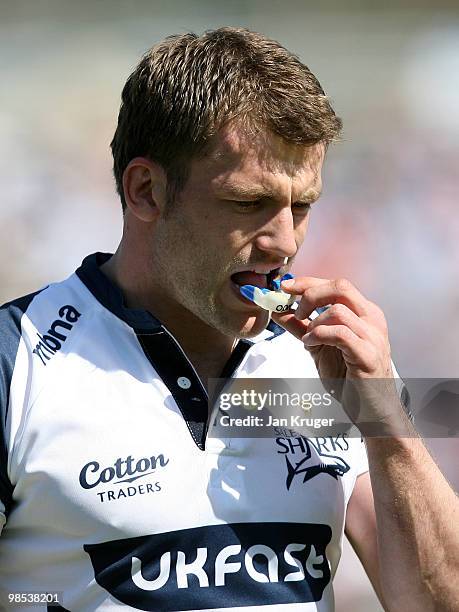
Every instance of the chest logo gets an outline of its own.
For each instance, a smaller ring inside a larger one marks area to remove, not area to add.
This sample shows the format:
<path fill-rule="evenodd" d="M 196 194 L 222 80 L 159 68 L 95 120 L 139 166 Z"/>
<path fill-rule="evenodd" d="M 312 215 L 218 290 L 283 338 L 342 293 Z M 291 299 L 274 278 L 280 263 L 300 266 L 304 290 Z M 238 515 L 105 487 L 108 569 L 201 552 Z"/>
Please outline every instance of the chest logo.
<path fill-rule="evenodd" d="M 90 558 L 96 582 L 120 602 L 138 610 L 169 612 L 193 610 L 205 610 L 218 607 L 243 609 L 270 604 L 320 602 L 331 577 L 330 564 L 326 552 L 332 536 L 331 527 L 325 524 L 303 523 L 255 523 L 251 522 L 210 525 L 84 545 L 84 549 Z"/>
<path fill-rule="evenodd" d="M 90 461 L 84 465 L 80 472 L 79 479 L 80 486 L 84 489 L 89 490 L 97 489 L 97 494 L 101 502 L 112 501 L 123 498 L 157 492 L 162 488 L 160 482 L 155 479 L 158 469 L 164 468 L 170 461 L 162 453 L 137 459 L 131 455 L 124 458 L 119 457 L 110 465 L 106 466 L 102 465 L 96 460 Z M 131 485 L 137 480 L 148 476 L 153 477 L 153 482 L 137 485 Z M 114 485 L 121 485 L 120 488 Z"/>
<path fill-rule="evenodd" d="M 310 439 L 300 435 L 291 430 L 283 430 L 283 436 L 276 437 L 277 453 L 285 456 L 287 473 L 286 480 L 286 487 L 289 491 L 294 481 L 302 479 L 303 484 L 322 473 L 328 474 L 336 479 L 349 471 L 350 467 L 342 457 L 338 454 L 339 450 L 344 451 L 348 450 L 349 444 L 344 434 L 334 437 Z"/>

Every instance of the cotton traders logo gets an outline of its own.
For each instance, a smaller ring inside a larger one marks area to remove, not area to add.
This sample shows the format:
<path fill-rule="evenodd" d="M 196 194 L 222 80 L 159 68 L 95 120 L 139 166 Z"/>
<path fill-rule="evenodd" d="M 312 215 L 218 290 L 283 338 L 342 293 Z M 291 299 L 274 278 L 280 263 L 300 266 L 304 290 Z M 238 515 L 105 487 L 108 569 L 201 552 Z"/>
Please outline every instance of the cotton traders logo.
<path fill-rule="evenodd" d="M 113 488 L 113 485 L 126 485 L 145 477 L 155 475 L 158 468 L 163 468 L 169 463 L 169 459 L 162 454 L 155 456 L 145 457 L 138 459 L 130 455 L 125 458 L 118 458 L 110 466 L 103 466 L 96 460 L 89 461 L 80 471 L 79 482 L 83 489 L 90 490 L 104 486 L 111 486 L 101 491 L 96 491 L 101 503 L 150 493 L 161 491 L 161 483 L 157 481 Z"/>
<path fill-rule="evenodd" d="M 350 467 L 342 457 L 336 454 L 339 450 L 344 451 L 348 450 L 349 444 L 344 434 L 334 437 L 329 437 L 310 439 L 300 435 L 294 431 L 278 428 L 283 435 L 276 438 L 276 443 L 279 448 L 276 453 L 285 455 L 287 471 L 286 486 L 288 491 L 292 485 L 293 481 L 301 479 L 305 483 L 320 474 L 325 473 L 336 479 L 349 471 Z"/>
<path fill-rule="evenodd" d="M 83 545 L 90 558 L 96 582 L 121 603 L 140 610 L 170 612 L 215 608 L 249 607 L 258 605 L 319 602 L 330 579 L 330 569 L 325 550 L 333 535 L 330 526 L 323 524 L 277 523 L 239 523 L 211 525 L 100 543 Z"/>
<path fill-rule="evenodd" d="M 60 318 L 52 322 L 47 332 L 43 335 L 37 334 L 40 340 L 33 351 L 40 359 L 45 367 L 53 355 L 62 348 L 62 345 L 66 340 L 70 331 L 81 315 L 72 305 L 64 305 L 59 309 L 58 314 Z"/>

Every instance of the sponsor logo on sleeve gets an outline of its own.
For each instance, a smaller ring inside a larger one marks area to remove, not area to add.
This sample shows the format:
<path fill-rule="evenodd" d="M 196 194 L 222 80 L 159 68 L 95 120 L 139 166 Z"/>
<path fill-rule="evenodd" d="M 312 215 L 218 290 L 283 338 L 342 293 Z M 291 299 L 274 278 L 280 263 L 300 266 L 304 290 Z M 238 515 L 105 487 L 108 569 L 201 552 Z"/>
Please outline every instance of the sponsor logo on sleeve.
<path fill-rule="evenodd" d="M 84 545 L 84 549 L 90 557 L 97 583 L 123 604 L 142 610 L 169 612 L 214 608 L 244 607 L 259 605 L 316 602 L 321 600 L 325 587 L 330 583 L 330 569 L 325 550 L 333 533 L 329 525 L 294 523 L 237 523 L 206 526 L 95 544 Z"/>
<path fill-rule="evenodd" d="M 59 318 L 52 322 L 48 331 L 44 334 L 37 334 L 39 340 L 33 352 L 41 360 L 42 364 L 46 366 L 48 361 L 61 349 L 69 334 L 73 327 L 77 322 L 81 315 L 75 307 L 70 305 L 63 305 L 58 312 Z"/>

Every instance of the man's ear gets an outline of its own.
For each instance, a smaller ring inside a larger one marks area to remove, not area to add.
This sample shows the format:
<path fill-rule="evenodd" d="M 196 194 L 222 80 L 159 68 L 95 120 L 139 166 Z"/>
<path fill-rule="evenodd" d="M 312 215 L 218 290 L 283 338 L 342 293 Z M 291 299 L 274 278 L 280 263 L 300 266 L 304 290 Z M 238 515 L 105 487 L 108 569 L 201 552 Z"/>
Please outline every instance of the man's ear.
<path fill-rule="evenodd" d="M 126 204 L 132 214 L 140 220 L 146 222 L 153 222 L 163 212 L 166 201 L 166 194 L 167 180 L 165 171 L 159 164 L 143 157 L 138 157 L 131 160 L 127 166 L 123 174 L 123 188 Z"/>

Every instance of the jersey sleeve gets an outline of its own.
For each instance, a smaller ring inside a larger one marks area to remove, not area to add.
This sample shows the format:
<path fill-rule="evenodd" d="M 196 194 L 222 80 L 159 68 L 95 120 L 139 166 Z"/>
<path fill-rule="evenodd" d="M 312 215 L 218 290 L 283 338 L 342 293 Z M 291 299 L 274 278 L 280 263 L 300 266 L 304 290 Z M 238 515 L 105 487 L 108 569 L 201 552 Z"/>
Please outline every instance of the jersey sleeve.
<path fill-rule="evenodd" d="M 356 478 L 362 474 L 369 471 L 368 457 L 367 455 L 366 446 L 363 438 L 357 438 L 356 443 Z"/>
<path fill-rule="evenodd" d="M 9 437 L 8 432 L 11 419 L 11 383 L 15 370 L 17 357 L 22 335 L 21 328 L 22 317 L 36 293 L 34 293 L 0 306 L 0 533 L 5 524 L 11 507 L 13 494 L 13 486 L 8 475 L 9 453 Z M 27 378 L 27 371 L 22 375 Z M 20 371 L 15 373 L 21 375 Z"/>
<path fill-rule="evenodd" d="M 4 504 L 0 501 L 0 536 L 3 529 L 4 524 L 6 523 L 6 519 L 5 508 Z"/>

